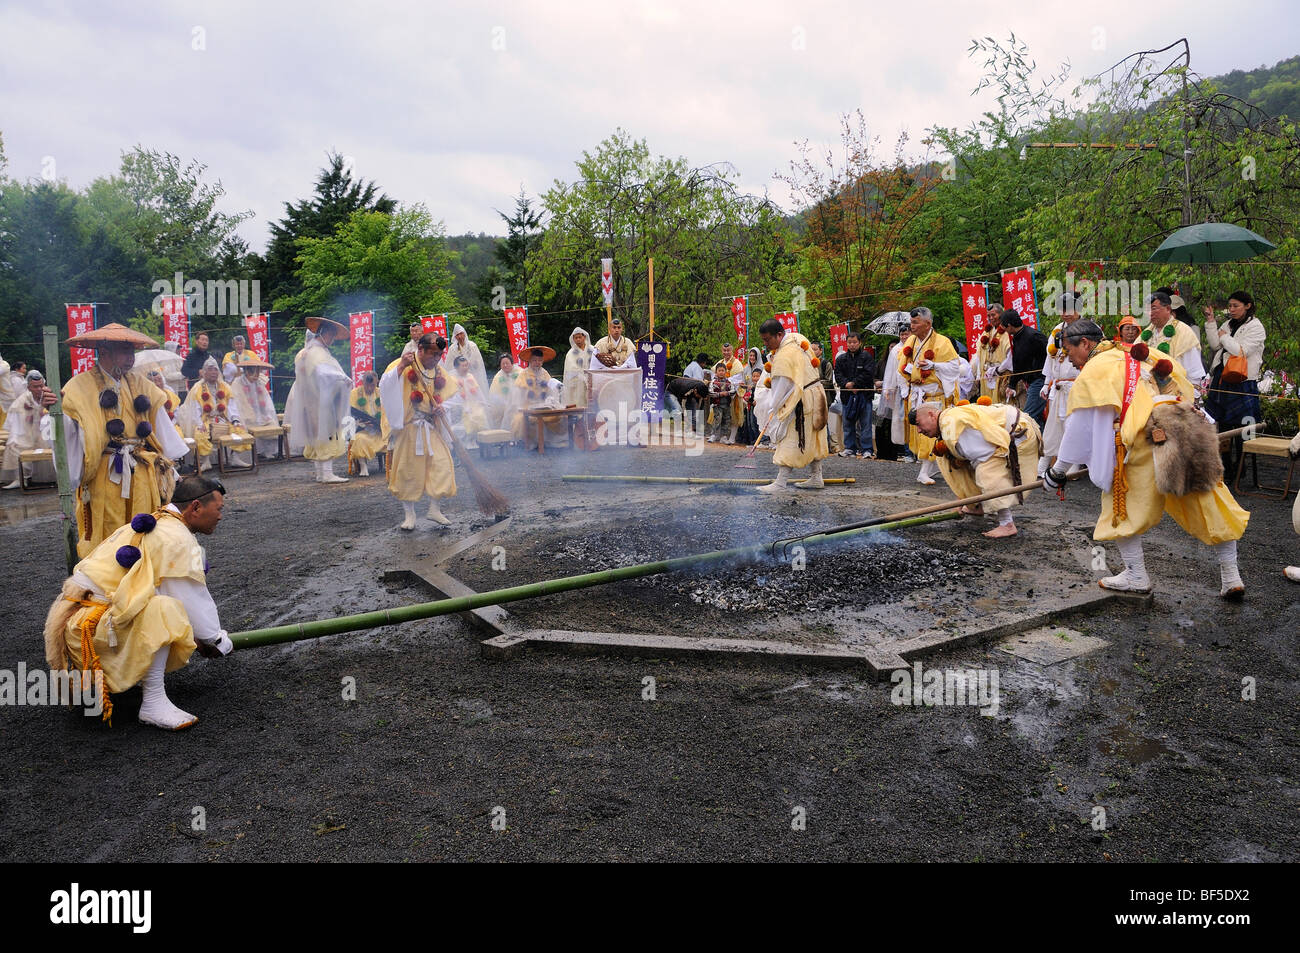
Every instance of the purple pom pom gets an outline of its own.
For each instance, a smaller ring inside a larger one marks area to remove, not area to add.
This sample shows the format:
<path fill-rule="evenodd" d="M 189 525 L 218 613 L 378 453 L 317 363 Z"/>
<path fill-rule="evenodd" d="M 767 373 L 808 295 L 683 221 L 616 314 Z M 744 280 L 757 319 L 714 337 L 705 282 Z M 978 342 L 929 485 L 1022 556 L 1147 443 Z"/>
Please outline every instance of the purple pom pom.
<path fill-rule="evenodd" d="M 134 532 L 143 534 L 151 532 L 156 526 L 156 518 L 148 513 L 138 513 L 131 519 L 131 526 Z"/>
<path fill-rule="evenodd" d="M 117 562 L 124 568 L 129 570 L 141 557 L 141 552 L 137 547 L 129 545 L 125 545 L 117 549 L 115 556 Z"/>
<path fill-rule="evenodd" d="M 105 426 L 106 431 L 110 437 L 116 438 L 122 436 L 126 427 L 121 419 L 113 419 L 108 421 Z"/>
<path fill-rule="evenodd" d="M 151 407 L 151 403 L 148 397 L 142 394 L 135 397 L 133 404 L 134 410 L 138 413 L 142 414 L 148 411 Z"/>
<path fill-rule="evenodd" d="M 147 438 L 152 432 L 152 425 L 146 421 L 142 421 L 137 424 L 136 431 L 137 436 L 142 439 Z"/>
<path fill-rule="evenodd" d="M 118 395 L 116 391 L 108 389 L 101 392 L 99 399 L 100 408 L 109 409 L 116 407 L 118 403 Z"/>

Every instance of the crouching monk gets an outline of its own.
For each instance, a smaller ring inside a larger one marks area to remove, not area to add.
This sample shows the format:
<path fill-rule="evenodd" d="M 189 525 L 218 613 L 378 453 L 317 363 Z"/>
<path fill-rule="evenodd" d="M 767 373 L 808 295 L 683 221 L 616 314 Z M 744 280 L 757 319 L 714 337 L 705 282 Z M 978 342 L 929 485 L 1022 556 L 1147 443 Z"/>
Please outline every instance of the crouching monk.
<path fill-rule="evenodd" d="M 1237 563 L 1237 541 L 1243 535 L 1249 516 L 1235 501 L 1225 486 L 1214 426 L 1193 406 L 1193 388 L 1179 363 L 1162 356 L 1154 360 L 1145 342 L 1137 342 L 1128 350 L 1103 339 L 1102 329 L 1091 320 L 1081 319 L 1070 324 L 1062 334 L 1068 355 L 1080 372 L 1070 392 L 1061 446 L 1055 464 L 1044 476 L 1045 488 L 1060 491 L 1069 465 L 1086 464 L 1091 480 L 1102 490 L 1101 513 L 1093 534 L 1096 541 L 1115 540 L 1125 567 L 1122 573 L 1099 580 L 1104 589 L 1148 593 L 1152 584 L 1146 570 L 1141 537 L 1168 513 L 1184 530 L 1215 550 L 1220 568 L 1222 598 L 1237 601 L 1245 594 Z"/>
<path fill-rule="evenodd" d="M 142 684 L 141 722 L 170 730 L 186 729 L 198 719 L 173 705 L 164 691 L 164 673 L 183 667 L 196 649 L 206 657 L 220 657 L 233 649 L 206 586 L 205 555 L 194 534 L 211 534 L 221 518 L 225 491 L 220 482 L 194 475 L 177 484 L 171 503 L 151 513 L 140 513 L 105 539 L 78 562 L 48 614 L 45 627 L 46 660 L 52 670 L 81 671 L 83 682 L 99 678 L 105 721 L 112 717 L 111 695 Z"/>
<path fill-rule="evenodd" d="M 1023 473 L 1035 471 L 1041 444 L 1041 436 L 1036 422 L 1013 405 L 966 404 L 947 408 L 936 402 L 920 404 L 915 413 L 914 427 L 927 437 L 937 438 L 933 451 L 944 479 L 959 499 L 1010 489 L 1025 483 Z M 986 537 L 999 538 L 1017 535 L 1010 508 L 1024 501 L 1017 495 L 1007 495 L 982 503 L 983 513 L 998 515 L 998 526 L 984 533 Z M 972 515 L 980 511 L 968 506 L 962 508 L 963 514 Z"/>

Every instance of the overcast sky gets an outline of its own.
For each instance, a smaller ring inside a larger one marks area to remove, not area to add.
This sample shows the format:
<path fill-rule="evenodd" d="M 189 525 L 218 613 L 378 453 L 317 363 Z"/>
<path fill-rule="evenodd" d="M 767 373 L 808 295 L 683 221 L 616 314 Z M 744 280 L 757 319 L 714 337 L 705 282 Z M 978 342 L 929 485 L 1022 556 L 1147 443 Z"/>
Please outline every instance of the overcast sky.
<path fill-rule="evenodd" d="M 965 125 L 989 103 L 970 96 L 982 66 L 966 54 L 973 36 L 1022 37 L 1042 67 L 1070 59 L 1075 77 L 1098 72 L 1128 53 L 1189 37 L 1195 71 L 1205 76 L 1268 64 L 1300 52 L 1300 17 L 1290 2 L 1021 2 L 788 3 L 772 0 L 726 3 L 637 0 L 450 3 L 314 2 L 45 2 L 0 3 L 0 131 L 13 178 L 39 176 L 49 156 L 57 177 L 77 188 L 118 168 L 120 153 L 138 143 L 201 160 L 227 189 L 226 210 L 251 209 L 256 215 L 240 231 L 260 251 L 285 200 L 303 198 L 331 148 L 353 159 L 355 171 L 403 202 L 424 202 L 450 233 L 503 230 L 493 209 L 508 210 L 521 184 L 532 195 L 574 175 L 574 160 L 620 126 L 661 155 L 684 156 L 694 164 L 730 161 L 746 189 L 789 201 L 773 174 L 787 169 L 797 140 L 830 143 L 842 113 L 859 108 L 888 146 L 902 129 L 917 139 L 933 124 Z"/>

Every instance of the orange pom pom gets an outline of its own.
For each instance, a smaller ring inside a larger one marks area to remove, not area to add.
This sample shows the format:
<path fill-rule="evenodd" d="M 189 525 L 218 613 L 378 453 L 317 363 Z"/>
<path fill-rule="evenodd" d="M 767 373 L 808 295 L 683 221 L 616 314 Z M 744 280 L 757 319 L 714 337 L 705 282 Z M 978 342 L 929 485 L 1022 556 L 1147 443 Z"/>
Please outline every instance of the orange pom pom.
<path fill-rule="evenodd" d="M 772 366 L 770 362 L 765 362 L 763 366 L 764 370 L 770 373 L 772 369 Z"/>
<path fill-rule="evenodd" d="M 808 350 L 810 346 L 809 342 L 805 340 L 805 341 L 800 342 L 800 346 L 804 351 Z"/>
<path fill-rule="evenodd" d="M 1173 365 L 1169 359 L 1165 358 L 1161 358 L 1153 367 L 1153 371 L 1156 376 L 1163 377 L 1167 377 L 1172 373 Z"/>
<path fill-rule="evenodd" d="M 928 349 L 924 352 L 923 356 L 925 360 L 933 360 L 935 356 L 935 351 Z"/>
<path fill-rule="evenodd" d="M 770 381 L 770 377 L 765 377 L 763 380 L 762 385 L 766 387 L 771 387 Z"/>
<path fill-rule="evenodd" d="M 814 369 L 818 368 L 820 365 L 820 359 L 814 356 L 811 360 L 811 364 Z"/>
<path fill-rule="evenodd" d="M 946 456 L 948 452 L 945 442 L 941 439 L 936 441 L 933 447 L 933 452 L 937 455 Z"/>
<path fill-rule="evenodd" d="M 956 406 L 966 406 L 970 404 L 970 401 L 966 399 L 960 399 L 956 402 Z"/>
<path fill-rule="evenodd" d="M 1144 341 L 1136 341 L 1130 349 L 1130 354 L 1135 360 L 1144 361 L 1149 357 L 1150 351 L 1149 347 Z"/>
<path fill-rule="evenodd" d="M 983 395 L 978 398 L 976 402 L 979 406 L 990 406 L 993 402 L 991 396 Z"/>
<path fill-rule="evenodd" d="M 909 345 L 904 347 L 903 352 L 904 356 L 910 358 L 913 356 L 913 347 Z"/>

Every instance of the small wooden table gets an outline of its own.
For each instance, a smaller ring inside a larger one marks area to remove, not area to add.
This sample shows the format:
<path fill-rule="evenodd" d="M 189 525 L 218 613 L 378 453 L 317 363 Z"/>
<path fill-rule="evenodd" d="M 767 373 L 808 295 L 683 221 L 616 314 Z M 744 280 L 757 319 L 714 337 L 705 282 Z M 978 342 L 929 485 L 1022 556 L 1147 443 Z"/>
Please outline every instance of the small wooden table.
<path fill-rule="evenodd" d="M 573 406 L 560 409 L 540 408 L 522 410 L 522 414 L 536 422 L 537 434 L 537 447 L 539 454 L 544 455 L 544 434 L 547 423 L 557 420 L 564 420 L 567 427 L 567 433 L 570 447 L 574 447 L 574 426 L 576 422 L 582 419 L 587 412 L 586 408 Z"/>

